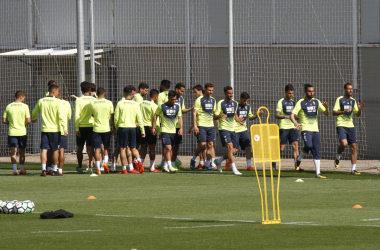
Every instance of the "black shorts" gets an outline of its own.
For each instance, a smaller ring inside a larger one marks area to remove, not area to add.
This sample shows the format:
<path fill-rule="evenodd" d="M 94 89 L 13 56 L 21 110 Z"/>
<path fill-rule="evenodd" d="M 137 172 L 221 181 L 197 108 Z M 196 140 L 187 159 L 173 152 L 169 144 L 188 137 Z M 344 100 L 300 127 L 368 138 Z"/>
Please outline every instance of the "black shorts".
<path fill-rule="evenodd" d="M 357 140 L 356 131 L 354 127 L 352 128 L 342 127 L 338 127 L 336 128 L 339 139 L 340 140 L 346 139 L 349 145 L 354 144 L 352 143 L 357 143 Z"/>
<path fill-rule="evenodd" d="M 68 148 L 68 134 L 66 137 L 61 135 L 60 138 L 60 142 L 59 146 L 60 150 L 61 148 L 66 149 Z"/>
<path fill-rule="evenodd" d="M 222 145 L 224 147 L 227 145 L 225 144 L 232 143 L 234 146 L 235 144 L 235 132 L 233 131 L 223 130 L 219 130 L 219 133 Z"/>
<path fill-rule="evenodd" d="M 174 146 L 175 144 L 175 134 L 173 133 L 165 133 L 163 132 L 161 133 L 163 145 L 165 146 L 169 145 Z"/>
<path fill-rule="evenodd" d="M 200 126 L 199 129 L 198 142 L 214 142 L 215 140 L 215 132 L 214 127 L 204 127 Z"/>
<path fill-rule="evenodd" d="M 183 144 L 182 143 L 182 138 L 183 136 L 182 135 L 178 135 L 178 130 L 179 132 L 180 128 L 176 128 L 175 141 L 175 145 Z"/>
<path fill-rule="evenodd" d="M 122 148 L 126 148 L 127 146 L 131 148 L 136 148 L 136 128 L 120 128 L 119 126 L 117 133 L 117 141 L 116 146 Z"/>
<path fill-rule="evenodd" d="M 88 146 L 92 147 L 92 141 L 93 127 L 80 127 L 79 130 L 81 137 L 78 137 L 77 135 L 76 140 L 77 146 L 80 146 L 83 147 L 85 143 L 87 147 Z"/>
<path fill-rule="evenodd" d="M 299 134 L 298 130 L 294 129 L 280 129 L 280 144 L 282 145 L 286 145 L 287 141 L 290 144 L 296 141 L 299 141 Z"/>
<path fill-rule="evenodd" d="M 136 127 L 136 143 L 138 144 L 142 144 L 141 141 L 142 137 L 141 136 L 141 131 L 140 127 Z"/>
<path fill-rule="evenodd" d="M 27 135 L 23 135 L 25 136 L 8 136 L 8 147 L 12 147 L 24 149 L 26 148 L 27 140 Z"/>
<path fill-rule="evenodd" d="M 94 149 L 98 148 L 102 148 L 102 143 L 104 147 L 104 148 L 108 148 L 110 144 L 111 134 L 111 132 L 107 132 L 103 133 L 93 132 L 93 142 L 92 144 Z"/>
<path fill-rule="evenodd" d="M 41 142 L 40 149 L 45 149 L 49 150 L 50 149 L 54 151 L 58 150 L 59 148 L 61 133 L 59 132 L 42 132 L 41 135 Z"/>
<path fill-rule="evenodd" d="M 154 136 L 151 132 L 151 127 L 146 126 L 144 127 L 145 131 L 145 138 L 141 138 L 141 144 L 145 144 L 154 145 L 157 143 L 157 134 L 155 135 Z"/>
<path fill-rule="evenodd" d="M 234 148 L 237 149 L 238 149 L 240 145 L 240 148 L 243 150 L 245 150 L 246 147 L 251 147 L 251 144 L 250 135 L 248 131 L 249 130 L 245 130 L 245 131 L 237 133 L 235 133 L 235 141 Z"/>

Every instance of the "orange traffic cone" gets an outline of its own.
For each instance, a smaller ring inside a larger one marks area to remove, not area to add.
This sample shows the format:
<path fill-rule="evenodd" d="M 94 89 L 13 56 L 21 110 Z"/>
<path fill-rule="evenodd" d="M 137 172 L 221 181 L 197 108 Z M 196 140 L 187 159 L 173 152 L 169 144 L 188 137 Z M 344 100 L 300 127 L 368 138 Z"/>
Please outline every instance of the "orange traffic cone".
<path fill-rule="evenodd" d="M 358 204 L 357 204 L 352 207 L 354 208 L 362 208 L 362 206 Z"/>
<path fill-rule="evenodd" d="M 96 199 L 96 197 L 94 196 L 88 196 L 87 199 Z"/>

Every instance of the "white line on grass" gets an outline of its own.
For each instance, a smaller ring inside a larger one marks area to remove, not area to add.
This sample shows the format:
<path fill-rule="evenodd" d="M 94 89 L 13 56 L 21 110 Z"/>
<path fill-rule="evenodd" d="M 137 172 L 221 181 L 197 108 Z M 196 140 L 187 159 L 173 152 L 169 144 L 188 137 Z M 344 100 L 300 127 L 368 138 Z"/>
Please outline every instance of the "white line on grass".
<path fill-rule="evenodd" d="M 215 221 L 224 222 L 238 222 L 249 223 L 253 223 L 257 221 L 243 220 L 217 220 Z"/>
<path fill-rule="evenodd" d="M 99 214 L 95 214 L 95 216 L 99 216 L 110 217 L 133 217 L 135 216 L 125 215 L 113 215 Z"/>
<path fill-rule="evenodd" d="M 199 226 L 183 227 L 164 227 L 164 229 L 185 229 L 200 228 L 216 227 L 223 227 L 232 226 L 236 226 L 233 224 L 226 224 L 224 225 L 209 225 Z"/>
<path fill-rule="evenodd" d="M 152 217 L 155 219 L 165 219 L 180 220 L 195 220 L 192 218 L 183 218 L 169 217 Z"/>
<path fill-rule="evenodd" d="M 380 225 L 358 225 L 356 226 L 369 227 L 380 227 Z"/>
<path fill-rule="evenodd" d="M 308 225 L 318 226 L 318 224 L 314 224 L 313 222 L 281 222 L 281 224 L 290 225 L 305 225 L 310 226 Z"/>
<path fill-rule="evenodd" d="M 70 233 L 85 232 L 98 232 L 103 231 L 99 229 L 97 230 L 80 230 L 64 231 L 39 231 L 31 232 L 32 233 L 36 233 L 34 234 L 41 233 Z"/>
<path fill-rule="evenodd" d="M 379 221 L 380 219 L 380 218 L 375 218 L 371 219 L 363 219 L 360 221 Z"/>

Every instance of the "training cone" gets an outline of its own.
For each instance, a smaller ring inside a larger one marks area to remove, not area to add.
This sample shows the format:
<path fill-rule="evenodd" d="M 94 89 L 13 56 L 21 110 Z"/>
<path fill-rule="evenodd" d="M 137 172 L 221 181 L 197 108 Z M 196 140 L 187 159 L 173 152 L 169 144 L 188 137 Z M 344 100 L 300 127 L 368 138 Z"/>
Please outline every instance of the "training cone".
<path fill-rule="evenodd" d="M 96 199 L 96 197 L 94 196 L 88 196 L 87 199 Z"/>
<path fill-rule="evenodd" d="M 98 175 L 94 173 L 89 176 L 91 177 L 97 177 Z"/>
<path fill-rule="evenodd" d="M 298 179 L 294 182 L 299 182 L 300 183 L 305 182 L 301 179 Z"/>
<path fill-rule="evenodd" d="M 362 208 L 362 206 L 358 204 L 357 204 L 352 207 L 354 208 Z"/>

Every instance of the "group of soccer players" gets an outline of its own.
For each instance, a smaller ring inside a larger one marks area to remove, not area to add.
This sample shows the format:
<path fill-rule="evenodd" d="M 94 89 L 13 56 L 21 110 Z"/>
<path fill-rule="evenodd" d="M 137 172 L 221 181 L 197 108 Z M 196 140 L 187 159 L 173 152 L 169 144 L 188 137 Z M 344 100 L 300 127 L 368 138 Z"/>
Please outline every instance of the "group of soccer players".
<path fill-rule="evenodd" d="M 246 92 L 241 93 L 238 101 L 233 100 L 233 88 L 229 86 L 224 88 L 224 98 L 218 102 L 212 97 L 214 89 L 213 84 L 197 85 L 192 88 L 196 101 L 191 108 L 186 109 L 183 95 L 186 89 L 184 83 L 175 84 L 175 90 L 170 90 L 170 80 L 161 80 L 160 91 L 151 88 L 145 83 L 140 83 L 136 94 L 135 86 L 129 85 L 123 89 L 123 97 L 114 108 L 112 102 L 106 99 L 105 88 L 96 88 L 95 84 L 85 81 L 81 83 L 82 97 L 76 97 L 74 114 L 76 134 L 78 172 L 82 174 L 83 149 L 85 145 L 89 159 L 87 172 L 92 174 L 94 165 L 98 176 L 102 173 L 140 173 L 144 172 L 143 163 L 149 148 L 150 172 L 176 172 L 182 163 L 178 158 L 179 147 L 182 142 L 183 128 L 183 115 L 192 111 L 193 124 L 189 132 L 194 131 L 198 144 L 190 163 L 191 170 L 202 168 L 222 172 L 221 163 L 226 160 L 225 168 L 236 175 L 241 175 L 235 164 L 234 156 L 240 148 L 246 151 L 247 170 L 252 171 L 251 161 L 252 157 L 250 135 L 246 125 L 247 119 L 253 120 L 264 113 L 262 109 L 254 116 L 249 105 L 250 95 Z M 31 121 L 36 122 L 37 116 L 41 113 L 42 126 L 41 131 L 41 153 L 42 175 L 63 176 L 64 152 L 68 145 L 68 123 L 71 118 L 71 107 L 69 102 L 61 98 L 60 89 L 55 81 L 49 81 L 47 94 L 37 102 L 30 119 L 29 108 L 25 103 L 26 93 L 20 90 L 15 93 L 16 100 L 5 108 L 2 122 L 9 125 L 8 144 L 11 150 L 11 158 L 13 169 L 13 175 L 17 175 L 17 153 L 19 153 L 20 175 L 27 173 L 24 168 L 26 141 L 26 127 Z M 312 151 L 317 178 L 325 178 L 320 171 L 320 141 L 317 116 L 318 110 L 328 117 L 329 113 L 329 104 L 314 98 L 314 87 L 306 83 L 304 89 L 305 97 L 296 103 L 293 99 L 294 89 L 292 85 L 285 86 L 285 96 L 278 101 L 275 118 L 279 120 L 281 153 L 285 148 L 287 143 L 292 144 L 295 171 L 304 171 L 300 166 L 303 156 Z M 349 144 L 351 148 L 352 174 L 361 174 L 356 171 L 357 145 L 356 133 L 353 122 L 353 114 L 360 116 L 365 104 L 352 98 L 353 86 L 348 82 L 344 87 L 344 95 L 337 98 L 332 115 L 337 116 L 336 127 L 340 142 L 334 162 L 335 168 L 339 168 L 340 155 Z M 221 158 L 215 159 L 215 148 L 216 135 L 214 127 L 214 120 L 217 125 L 221 144 L 226 148 L 226 153 Z M 155 156 L 157 137 L 162 141 L 163 150 L 161 163 L 155 168 Z M 108 169 L 108 153 L 112 135 L 116 136 L 116 148 L 113 155 L 112 164 Z M 298 153 L 299 129 L 305 145 Z M 119 154 L 123 171 L 118 172 L 115 165 Z M 196 167 L 196 159 L 199 155 L 200 164 Z M 272 168 L 277 168 L 273 163 Z"/>

